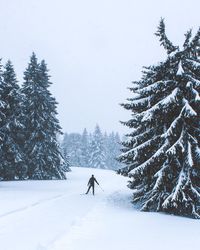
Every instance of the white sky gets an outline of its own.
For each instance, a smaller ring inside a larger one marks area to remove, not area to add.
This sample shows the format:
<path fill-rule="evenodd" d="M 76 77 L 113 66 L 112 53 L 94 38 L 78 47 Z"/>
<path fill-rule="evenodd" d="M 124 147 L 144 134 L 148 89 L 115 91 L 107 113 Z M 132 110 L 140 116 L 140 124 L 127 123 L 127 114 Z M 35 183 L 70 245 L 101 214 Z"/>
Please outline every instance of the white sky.
<path fill-rule="evenodd" d="M 19 79 L 22 79 L 22 73 L 27 65 L 31 52 L 35 51 L 39 59 L 45 59 L 49 67 L 53 82 L 52 91 L 59 103 L 58 107 L 59 117 L 64 132 L 81 132 L 85 127 L 92 131 L 97 122 L 103 130 L 125 132 L 125 128 L 118 121 L 130 119 L 130 114 L 118 105 L 130 96 L 127 86 L 131 86 L 131 81 L 136 80 L 140 77 L 142 66 L 156 63 L 166 56 L 164 51 L 159 45 L 158 39 L 154 34 L 156 30 L 161 16 L 165 18 L 168 37 L 177 45 L 183 43 L 184 34 L 190 27 L 196 31 L 200 24 L 200 0 L 168 0 L 164 1 L 153 0 L 57 0 L 0 0 L 0 34 L 1 56 L 4 62 L 10 58 L 14 64 Z"/>

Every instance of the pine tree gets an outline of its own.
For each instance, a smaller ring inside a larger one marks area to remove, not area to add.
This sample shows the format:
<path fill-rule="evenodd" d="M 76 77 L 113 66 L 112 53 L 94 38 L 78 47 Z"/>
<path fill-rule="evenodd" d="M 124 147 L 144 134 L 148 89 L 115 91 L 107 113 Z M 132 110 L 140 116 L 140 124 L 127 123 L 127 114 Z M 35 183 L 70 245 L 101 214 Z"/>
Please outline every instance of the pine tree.
<path fill-rule="evenodd" d="M 31 57 L 29 65 L 24 74 L 24 82 L 22 88 L 22 92 L 24 95 L 24 101 L 23 105 L 24 111 L 25 139 L 24 148 L 27 157 L 26 159 L 28 167 L 28 178 L 33 179 L 65 179 L 63 159 L 59 145 L 57 141 L 57 135 L 61 134 L 61 130 L 58 119 L 56 117 L 57 113 L 56 108 L 57 104 L 55 98 L 50 94 L 49 88 L 51 84 L 49 80 L 48 70 L 44 61 L 39 64 L 37 61 L 36 55 L 33 53 Z"/>
<path fill-rule="evenodd" d="M 199 56 L 200 38 L 200 29 L 192 40 L 190 31 L 185 34 L 186 38 L 182 50 L 178 47 L 173 45 L 166 36 L 164 20 L 162 18 L 156 34 L 160 39 L 161 44 L 166 50 L 168 55 L 165 61 L 157 65 L 144 68 L 142 80 L 134 82 L 130 90 L 133 94 L 132 98 L 128 98 L 128 103 L 122 104 L 124 108 L 132 112 L 132 117 L 129 121 L 122 123 L 131 129 L 131 133 L 127 136 L 127 140 L 122 143 L 124 147 L 119 158 L 126 166 L 124 170 L 131 178 L 129 187 L 134 189 L 133 201 L 139 204 L 142 210 L 147 211 L 161 211 L 198 218 L 200 218 L 200 99 L 199 95 L 200 91 L 200 60 Z"/>
<path fill-rule="evenodd" d="M 70 160 L 68 148 L 68 139 L 67 141 L 68 137 L 68 135 L 69 134 L 65 133 L 61 144 L 63 157 L 64 159 L 68 170 L 70 171 L 71 162 Z"/>
<path fill-rule="evenodd" d="M 68 134 L 66 133 L 64 137 L 63 143 L 63 147 L 65 150 L 65 151 L 69 158 L 70 165 L 73 166 L 77 167 L 81 167 L 81 135 L 78 133 L 72 133 Z"/>
<path fill-rule="evenodd" d="M 21 105 L 22 98 L 12 63 L 8 61 L 5 66 L 2 74 L 0 98 L 3 103 L 2 112 L 3 110 L 3 117 L 1 120 L 0 130 L 1 136 L 1 153 L 0 174 L 2 179 L 5 180 L 23 179 L 26 178 L 26 169 L 24 159 L 24 154 L 21 147 L 20 138 L 20 131 L 24 128 L 20 121 L 21 108 L 20 103 Z"/>
<path fill-rule="evenodd" d="M 66 172 L 70 172 L 71 170 L 70 168 L 71 164 L 70 166 L 70 161 L 68 153 L 66 149 L 67 148 L 62 147 L 62 155 L 64 160 L 62 165 L 62 169 Z"/>
<path fill-rule="evenodd" d="M 105 152 L 103 136 L 101 131 L 98 125 L 97 125 L 93 134 L 92 139 L 90 145 L 90 157 L 89 161 L 90 163 L 90 167 L 97 168 L 105 169 L 106 167 L 106 165 L 105 160 L 106 160 L 105 156 Z"/>
<path fill-rule="evenodd" d="M 114 164 L 114 158 L 118 155 L 115 155 L 115 149 L 116 147 L 114 137 L 114 132 L 110 133 L 109 135 L 105 134 L 104 138 L 106 151 L 106 165 L 107 165 L 109 169 L 113 169 L 115 168 L 113 162 Z"/>
<path fill-rule="evenodd" d="M 103 136 L 104 147 L 105 161 L 107 167 L 110 168 L 111 168 L 110 159 L 111 159 L 110 148 L 110 142 L 109 138 L 110 139 L 106 131 Z"/>
<path fill-rule="evenodd" d="M 106 164 L 108 169 L 117 170 L 121 168 L 122 168 L 123 165 L 118 161 L 117 162 L 117 158 L 120 153 L 120 146 L 121 148 L 120 141 L 120 137 L 118 133 L 111 132 L 107 137 L 107 133 L 104 137 L 106 153 Z"/>
<path fill-rule="evenodd" d="M 116 133 L 114 134 L 113 143 L 115 146 L 113 150 L 113 169 L 116 170 L 117 170 L 123 167 L 123 164 L 118 161 L 117 158 L 120 153 L 121 149 L 120 151 L 121 147 L 121 139 L 119 133 Z"/>
<path fill-rule="evenodd" d="M 80 162 L 81 167 L 88 167 L 89 165 L 89 138 L 88 133 L 86 128 L 85 128 L 82 134 L 81 139 L 81 164 Z"/>

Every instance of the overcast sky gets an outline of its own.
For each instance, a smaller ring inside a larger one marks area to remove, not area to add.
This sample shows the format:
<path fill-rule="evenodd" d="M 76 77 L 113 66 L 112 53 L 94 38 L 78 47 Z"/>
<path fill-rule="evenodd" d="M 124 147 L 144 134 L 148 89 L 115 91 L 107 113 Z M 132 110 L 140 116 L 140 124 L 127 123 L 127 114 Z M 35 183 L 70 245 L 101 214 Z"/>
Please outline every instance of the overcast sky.
<path fill-rule="evenodd" d="M 103 130 L 125 132 L 125 128 L 118 121 L 130 119 L 130 114 L 118 105 L 130 96 L 127 87 L 131 86 L 131 81 L 139 79 L 142 66 L 156 63 L 166 57 L 163 49 L 159 45 L 158 38 L 154 35 L 161 17 L 165 18 L 168 37 L 177 45 L 183 44 L 185 32 L 191 27 L 195 32 L 200 25 L 200 0 L 194 0 L 136 0 L 7 0 L 0 0 L 0 33 L 1 55 L 4 63 L 10 58 L 15 66 L 19 81 L 21 80 L 32 51 L 35 51 L 39 59 L 45 59 L 50 70 L 53 94 L 59 103 L 58 107 L 59 117 L 64 132 L 81 132 L 85 127 L 92 131 L 97 122 Z"/>

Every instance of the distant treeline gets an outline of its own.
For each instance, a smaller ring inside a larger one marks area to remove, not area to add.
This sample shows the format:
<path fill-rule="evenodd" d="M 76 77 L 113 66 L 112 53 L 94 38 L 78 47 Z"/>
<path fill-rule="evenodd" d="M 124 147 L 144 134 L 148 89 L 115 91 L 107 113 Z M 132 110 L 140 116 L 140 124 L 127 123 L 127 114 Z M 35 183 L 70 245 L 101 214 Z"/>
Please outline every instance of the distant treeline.
<path fill-rule="evenodd" d="M 93 133 L 88 133 L 85 128 L 82 134 L 76 133 L 65 133 L 64 138 L 62 144 L 63 151 L 65 156 L 68 160 L 71 166 L 85 167 L 107 169 L 111 169 L 116 170 L 123 166 L 116 159 L 120 152 L 120 137 L 118 133 L 113 132 L 109 134 L 105 133 L 102 133 L 100 127 L 97 125 Z"/>

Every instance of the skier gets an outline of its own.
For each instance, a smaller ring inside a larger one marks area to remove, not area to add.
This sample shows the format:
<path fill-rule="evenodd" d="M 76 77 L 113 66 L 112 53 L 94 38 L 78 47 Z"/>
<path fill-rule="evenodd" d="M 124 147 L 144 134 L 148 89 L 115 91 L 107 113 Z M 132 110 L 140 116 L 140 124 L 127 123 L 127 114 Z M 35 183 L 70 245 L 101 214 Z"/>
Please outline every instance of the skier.
<path fill-rule="evenodd" d="M 89 180 L 87 186 L 88 184 L 88 189 L 86 193 L 84 194 L 88 194 L 89 191 L 92 186 L 93 195 L 94 195 L 94 191 L 95 181 L 99 186 L 99 184 L 95 178 L 93 174 Z"/>

